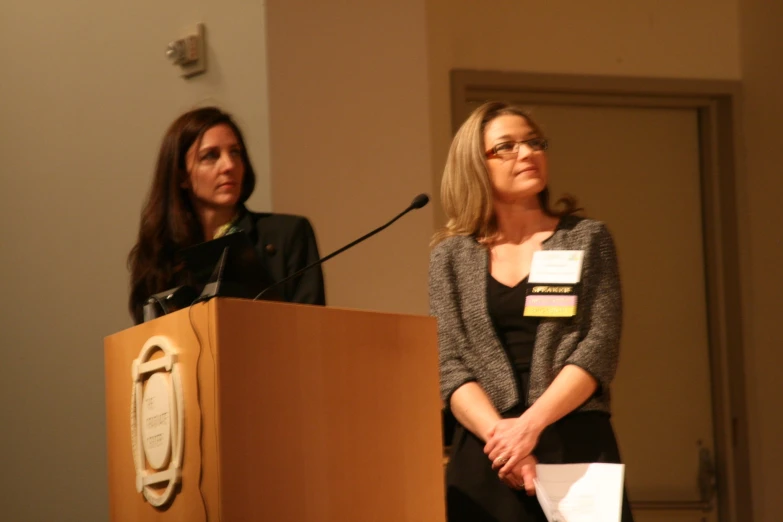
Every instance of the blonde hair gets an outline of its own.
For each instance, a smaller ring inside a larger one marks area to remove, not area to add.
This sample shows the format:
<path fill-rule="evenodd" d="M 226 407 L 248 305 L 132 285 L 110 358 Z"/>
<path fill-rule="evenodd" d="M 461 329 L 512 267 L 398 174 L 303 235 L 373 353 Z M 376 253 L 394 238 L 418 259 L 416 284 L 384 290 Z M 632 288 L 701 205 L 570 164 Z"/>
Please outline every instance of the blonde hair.
<path fill-rule="evenodd" d="M 445 227 L 435 233 L 431 242 L 431 247 L 450 236 L 474 236 L 483 244 L 491 243 L 497 236 L 497 226 L 494 210 L 492 189 L 487 168 L 484 135 L 487 124 L 499 116 L 514 115 L 524 118 L 533 131 L 543 137 L 544 133 L 541 128 L 524 109 L 504 102 L 490 101 L 475 109 L 458 130 L 451 144 L 441 182 L 441 202 L 448 220 Z M 578 211 L 576 200 L 570 196 L 564 196 L 557 201 L 557 206 L 562 206 L 562 210 L 556 210 L 551 207 L 549 199 L 549 190 L 545 187 L 538 195 L 542 210 L 547 216 L 560 217 Z"/>

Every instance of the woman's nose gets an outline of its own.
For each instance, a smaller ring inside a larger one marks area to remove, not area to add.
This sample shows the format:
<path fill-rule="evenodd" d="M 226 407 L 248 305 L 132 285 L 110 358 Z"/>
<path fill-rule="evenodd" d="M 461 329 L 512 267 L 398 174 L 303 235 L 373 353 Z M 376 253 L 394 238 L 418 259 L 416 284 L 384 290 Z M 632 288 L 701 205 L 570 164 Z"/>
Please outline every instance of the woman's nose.
<path fill-rule="evenodd" d="M 522 159 L 526 158 L 532 154 L 534 150 L 528 143 L 524 142 L 519 144 L 518 159 Z"/>
<path fill-rule="evenodd" d="M 237 159 L 233 157 L 230 153 L 225 153 L 221 155 L 221 171 L 227 171 L 232 170 L 236 167 Z"/>

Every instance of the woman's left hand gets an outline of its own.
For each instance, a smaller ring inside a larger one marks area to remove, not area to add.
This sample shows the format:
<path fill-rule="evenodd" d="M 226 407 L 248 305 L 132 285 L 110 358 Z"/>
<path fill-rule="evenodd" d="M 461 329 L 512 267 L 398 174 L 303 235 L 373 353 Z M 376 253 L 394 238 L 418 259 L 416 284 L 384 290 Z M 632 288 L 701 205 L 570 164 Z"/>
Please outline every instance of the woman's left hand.
<path fill-rule="evenodd" d="M 526 418 L 523 416 L 518 418 L 500 420 L 490 432 L 484 451 L 492 463 L 492 468 L 497 471 L 501 476 L 506 474 L 519 465 L 524 458 L 531 454 L 537 443 L 540 435 L 540 430 L 528 422 Z"/>

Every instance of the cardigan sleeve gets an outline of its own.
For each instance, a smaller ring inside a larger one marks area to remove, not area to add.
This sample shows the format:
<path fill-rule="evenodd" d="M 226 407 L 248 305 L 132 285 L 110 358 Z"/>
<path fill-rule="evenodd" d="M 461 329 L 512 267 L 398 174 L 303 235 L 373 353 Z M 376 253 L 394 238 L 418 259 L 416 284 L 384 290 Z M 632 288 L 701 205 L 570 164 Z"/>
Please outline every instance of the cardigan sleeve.
<path fill-rule="evenodd" d="M 584 294 L 584 303 L 577 303 L 585 312 L 586 332 L 574 351 L 564 363 L 581 367 L 597 380 L 599 386 L 596 395 L 608 389 L 617 369 L 622 321 L 622 300 L 620 278 L 615 245 L 611 234 L 602 223 L 593 237 L 589 248 L 589 263 L 583 276 Z"/>
<path fill-rule="evenodd" d="M 438 333 L 440 379 L 440 390 L 445 409 L 449 409 L 452 394 L 465 383 L 475 381 L 476 377 L 465 365 L 460 354 L 464 352 L 468 342 L 460 312 L 460 296 L 449 253 L 442 243 L 431 252 L 429 271 L 429 290 L 430 312 L 437 319 Z"/>

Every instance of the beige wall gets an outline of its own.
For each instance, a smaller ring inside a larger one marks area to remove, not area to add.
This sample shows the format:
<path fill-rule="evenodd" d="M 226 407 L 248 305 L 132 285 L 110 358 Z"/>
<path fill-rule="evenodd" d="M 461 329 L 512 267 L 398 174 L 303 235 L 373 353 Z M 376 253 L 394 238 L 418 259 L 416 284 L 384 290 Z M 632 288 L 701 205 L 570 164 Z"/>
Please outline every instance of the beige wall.
<path fill-rule="evenodd" d="M 430 107 L 432 119 L 433 167 L 437 185 L 451 138 L 449 71 L 454 68 L 544 73 L 714 79 L 739 79 L 740 73 L 737 15 L 738 0 L 690 0 L 683 2 L 600 0 L 596 2 L 573 0 L 550 2 L 511 2 L 504 0 L 427 0 L 430 73 Z M 436 200 L 436 226 L 442 225 L 440 206 Z"/>
<path fill-rule="evenodd" d="M 783 19 L 783 4 L 758 0 L 743 0 L 740 19 L 744 100 L 743 113 L 745 180 L 743 198 L 743 249 L 745 298 L 748 305 L 745 312 L 749 328 L 746 332 L 746 368 L 755 513 L 757 521 L 776 522 L 780 519 L 783 459 L 783 420 L 781 374 L 783 366 L 783 345 L 779 327 L 783 310 L 781 295 L 783 291 L 783 242 L 779 228 L 783 222 L 781 199 L 783 192 L 780 154 L 783 144 L 780 123 L 783 119 L 783 41 L 780 36 Z"/>
<path fill-rule="evenodd" d="M 407 207 L 416 194 L 431 191 L 425 20 L 424 3 L 420 0 L 348 2 L 314 2 L 310 0 L 286 0 L 268 5 L 272 163 L 275 211 L 302 213 L 312 218 L 324 256 L 386 222 Z M 324 264 L 329 305 L 406 313 L 427 314 L 428 242 L 432 232 L 432 205 L 406 216 L 392 227 Z"/>
<path fill-rule="evenodd" d="M 0 156 L 0 221 L 2 285 L 0 411 L 0 519 L 16 522 L 105 520 L 107 516 L 102 337 L 131 324 L 126 310 L 127 280 L 125 258 L 133 242 L 158 145 L 166 126 L 180 112 L 197 103 L 217 102 L 238 113 L 260 178 L 253 206 L 268 209 L 271 201 L 266 161 L 268 145 L 263 4 L 231 0 L 216 3 L 204 0 L 164 2 L 141 0 L 134 2 L 28 2 L 8 0 L 0 17 Z M 164 57 L 165 46 L 192 23 L 204 21 L 209 41 L 208 74 L 185 81 Z"/>

